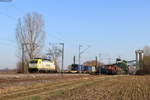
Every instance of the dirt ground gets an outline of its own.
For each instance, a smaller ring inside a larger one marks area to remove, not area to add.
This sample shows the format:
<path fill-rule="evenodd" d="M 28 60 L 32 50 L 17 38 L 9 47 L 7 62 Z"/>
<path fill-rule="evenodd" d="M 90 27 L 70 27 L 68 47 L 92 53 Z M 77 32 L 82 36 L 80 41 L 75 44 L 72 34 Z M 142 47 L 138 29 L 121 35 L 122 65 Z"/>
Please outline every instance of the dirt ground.
<path fill-rule="evenodd" d="M 113 76 L 115 77 L 110 77 L 106 79 L 102 80 L 100 79 L 92 84 L 93 85 L 86 85 L 80 88 L 76 88 L 68 91 L 66 92 L 61 96 L 55 96 L 55 99 L 58 100 L 150 100 L 150 76 L 115 76 L 117 77 Z M 48 100 L 53 100 L 50 98 L 48 98 Z"/>
<path fill-rule="evenodd" d="M 1 77 L 0 78 L 0 100 L 150 100 L 150 76 L 138 76 L 118 75 L 110 76 L 96 75 L 98 76 L 90 75 L 64 75 L 63 77 L 59 75 L 30 75 L 27 77 L 23 75 L 24 76 L 19 76 L 19 78 L 10 77 L 6 79 Z"/>

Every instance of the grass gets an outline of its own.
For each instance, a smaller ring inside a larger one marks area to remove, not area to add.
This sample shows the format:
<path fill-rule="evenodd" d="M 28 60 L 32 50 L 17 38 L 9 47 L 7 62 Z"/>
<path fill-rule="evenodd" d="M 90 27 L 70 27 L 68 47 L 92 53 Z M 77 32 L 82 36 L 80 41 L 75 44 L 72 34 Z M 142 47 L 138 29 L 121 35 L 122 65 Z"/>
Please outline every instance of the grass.
<path fill-rule="evenodd" d="M 34 96 L 29 98 L 23 99 L 21 100 L 41 100 L 41 97 L 39 96 Z"/>
<path fill-rule="evenodd" d="M 150 80 L 150 76 L 121 76 L 117 77 L 113 77 L 103 81 L 95 81 L 97 82 L 90 84 L 92 85 L 85 85 L 79 88 L 77 88 L 67 91 L 64 95 L 60 95 L 53 98 L 52 100 L 55 98 L 55 100 L 150 100 L 150 84 L 149 86 Z M 48 100 L 50 100 L 51 97 L 50 96 Z"/>
<path fill-rule="evenodd" d="M 92 85 L 96 83 L 96 82 L 100 80 L 91 80 L 93 81 L 89 80 L 91 81 L 87 80 L 85 81 L 81 81 L 81 82 L 70 85 L 66 86 L 68 85 L 62 85 L 58 87 L 60 89 L 55 90 L 57 91 L 51 92 L 52 91 L 45 93 L 47 94 L 41 94 L 40 97 L 41 99 L 40 100 L 45 100 L 51 98 L 53 98 L 64 95 L 65 94 L 69 91 L 73 90 L 77 88 L 80 88 Z M 33 100 L 33 97 L 36 97 L 34 96 L 29 97 L 31 98 L 22 99 L 25 100 Z M 34 99 L 34 100 L 38 100 L 40 99 Z M 64 88 L 61 88 L 62 87 Z"/>
<path fill-rule="evenodd" d="M 14 100 L 18 99 L 19 100 L 150 100 L 150 76 L 128 76 L 122 75 L 116 76 L 118 75 L 114 76 L 91 76 L 93 77 L 80 78 L 76 80 L 64 80 L 63 82 L 59 82 L 56 84 L 51 84 L 47 85 L 43 84 L 43 87 L 37 88 L 36 90 L 32 90 L 32 88 L 30 88 L 31 90 L 30 92 L 26 91 L 25 94 L 17 94 L 13 96 L 11 96 L 4 100 L 8 100 L 8 98 L 11 100 L 14 98 Z"/>

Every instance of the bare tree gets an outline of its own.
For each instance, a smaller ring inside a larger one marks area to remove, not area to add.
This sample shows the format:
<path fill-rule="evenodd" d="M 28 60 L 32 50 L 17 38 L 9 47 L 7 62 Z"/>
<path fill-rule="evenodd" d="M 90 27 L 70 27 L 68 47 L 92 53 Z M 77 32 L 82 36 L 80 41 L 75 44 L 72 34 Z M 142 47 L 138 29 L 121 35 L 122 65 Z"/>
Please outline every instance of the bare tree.
<path fill-rule="evenodd" d="M 18 46 L 18 49 L 20 53 L 19 52 L 19 57 L 21 57 L 20 54 L 24 53 L 24 58 L 26 62 L 35 57 L 39 55 L 44 44 L 45 35 L 44 28 L 44 22 L 41 14 L 35 13 L 29 13 L 24 16 L 24 17 L 19 19 L 18 22 L 16 29 L 16 38 Z M 25 52 L 22 52 L 23 51 Z"/>
<path fill-rule="evenodd" d="M 52 44 L 50 43 L 48 50 L 48 51 L 47 55 L 54 61 L 57 68 L 57 71 L 60 71 L 60 68 L 58 66 L 59 61 L 58 63 L 59 59 L 59 58 L 62 54 L 62 51 L 60 47 L 56 44 Z"/>

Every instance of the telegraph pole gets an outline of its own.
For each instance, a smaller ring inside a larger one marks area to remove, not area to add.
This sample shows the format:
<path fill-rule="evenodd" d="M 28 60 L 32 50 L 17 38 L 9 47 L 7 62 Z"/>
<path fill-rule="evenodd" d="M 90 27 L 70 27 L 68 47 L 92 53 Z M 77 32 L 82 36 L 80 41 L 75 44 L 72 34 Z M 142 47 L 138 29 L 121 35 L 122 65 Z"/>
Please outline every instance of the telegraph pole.
<path fill-rule="evenodd" d="M 98 66 L 98 60 L 96 55 L 96 69 Z"/>
<path fill-rule="evenodd" d="M 80 64 L 81 64 L 80 60 L 81 56 L 81 49 L 82 45 L 79 44 L 79 60 L 80 72 L 81 74 L 82 69 Z"/>
<path fill-rule="evenodd" d="M 22 68 L 24 73 L 25 73 L 25 69 L 24 62 L 24 43 L 22 43 Z"/>
<path fill-rule="evenodd" d="M 76 64 L 76 59 L 74 55 L 73 60 L 73 64 Z"/>
<path fill-rule="evenodd" d="M 102 58 L 101 60 L 101 54 L 99 54 L 99 61 L 101 64 L 102 60 L 101 62 Z"/>
<path fill-rule="evenodd" d="M 62 63 L 61 74 L 63 77 L 64 71 L 64 43 L 60 43 L 61 46 L 62 44 Z"/>
<path fill-rule="evenodd" d="M 112 64 L 111 63 L 112 58 L 108 58 L 108 64 Z"/>
<path fill-rule="evenodd" d="M 82 45 L 79 45 L 79 64 L 80 66 L 80 62 L 81 54 L 81 49 Z"/>
<path fill-rule="evenodd" d="M 81 54 L 82 54 L 88 49 L 89 49 L 90 46 L 89 46 L 83 50 L 81 52 L 81 47 L 83 46 L 79 44 L 79 59 L 78 57 L 79 61 L 79 66 L 81 63 Z M 81 72 L 81 65 L 80 67 L 80 74 Z"/>

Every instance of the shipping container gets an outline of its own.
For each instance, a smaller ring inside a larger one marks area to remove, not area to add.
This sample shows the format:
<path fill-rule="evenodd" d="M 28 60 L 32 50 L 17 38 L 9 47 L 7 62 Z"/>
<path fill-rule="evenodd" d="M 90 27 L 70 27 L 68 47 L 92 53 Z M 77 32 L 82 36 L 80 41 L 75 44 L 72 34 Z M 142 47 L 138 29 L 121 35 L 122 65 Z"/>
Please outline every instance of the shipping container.
<path fill-rule="evenodd" d="M 94 73 L 96 71 L 95 66 L 84 66 L 84 72 L 89 73 Z"/>
<path fill-rule="evenodd" d="M 82 65 L 76 64 L 72 64 L 71 72 L 74 72 L 79 73 L 80 71 L 83 72 L 84 70 L 84 66 Z"/>

